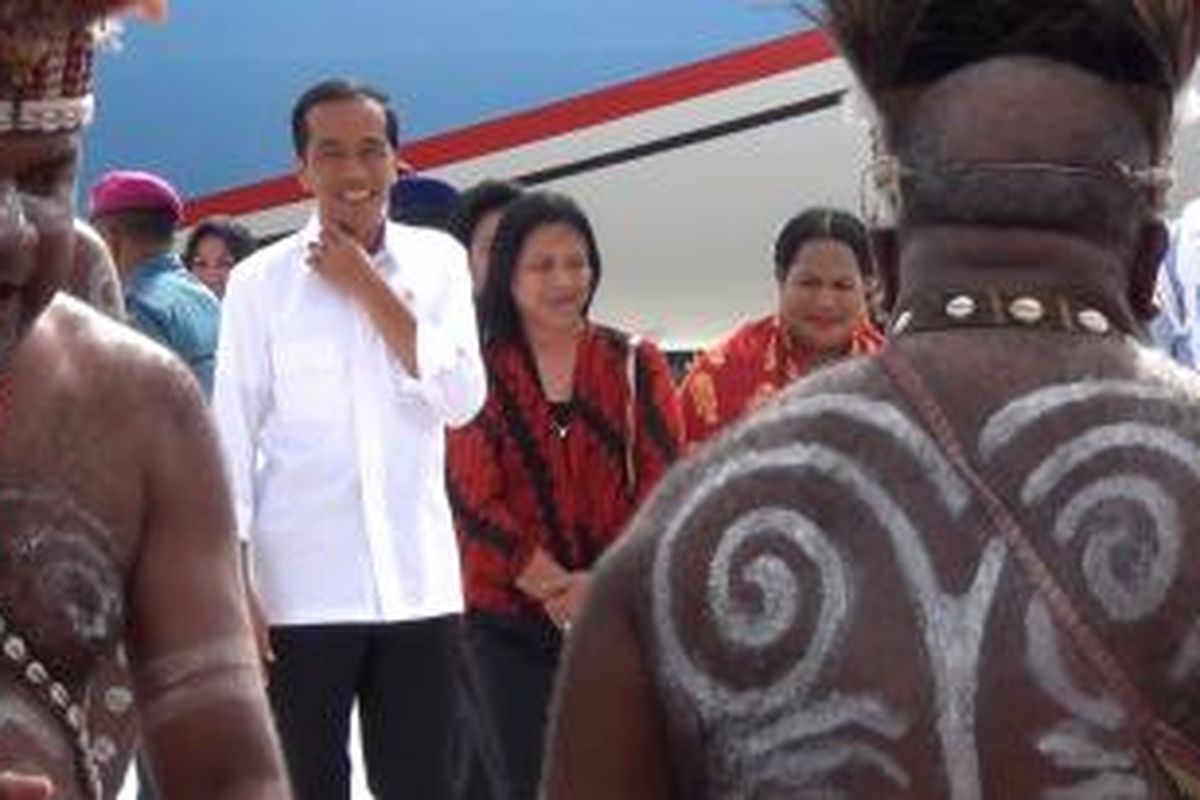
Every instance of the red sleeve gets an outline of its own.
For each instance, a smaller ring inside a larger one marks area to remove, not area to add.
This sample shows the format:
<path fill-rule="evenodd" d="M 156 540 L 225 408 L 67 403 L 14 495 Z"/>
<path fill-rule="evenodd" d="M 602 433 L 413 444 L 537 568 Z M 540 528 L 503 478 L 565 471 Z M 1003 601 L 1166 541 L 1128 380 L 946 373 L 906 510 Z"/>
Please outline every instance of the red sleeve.
<path fill-rule="evenodd" d="M 636 496 L 640 502 L 653 488 L 679 455 L 684 438 L 684 421 L 679 399 L 676 392 L 669 365 L 664 355 L 653 343 L 645 342 L 639 347 L 637 371 L 639 402 L 634 454 L 637 478 Z"/>
<path fill-rule="evenodd" d="M 469 579 L 484 574 L 494 575 L 498 582 L 511 585 L 537 549 L 537 542 L 522 535 L 520 525 L 506 504 L 501 459 L 501 430 L 498 426 L 493 402 L 490 397 L 484 409 L 470 424 L 450 432 L 448 438 L 448 491 Z"/>
<path fill-rule="evenodd" d="M 715 371 L 706 353 L 701 353 L 695 360 L 684 379 L 677 394 L 682 418 L 683 441 L 688 445 L 694 445 L 711 437 L 719 427 L 719 411 L 716 390 Z"/>

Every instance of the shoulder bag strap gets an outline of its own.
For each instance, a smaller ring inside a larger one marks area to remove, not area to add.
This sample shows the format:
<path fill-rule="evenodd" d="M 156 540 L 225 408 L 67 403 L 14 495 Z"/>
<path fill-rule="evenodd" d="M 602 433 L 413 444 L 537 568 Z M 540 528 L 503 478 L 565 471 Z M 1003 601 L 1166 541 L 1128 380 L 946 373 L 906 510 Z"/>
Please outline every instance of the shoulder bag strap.
<path fill-rule="evenodd" d="M 1129 716 L 1142 742 L 1171 780 L 1182 797 L 1200 798 L 1200 750 L 1178 730 L 1160 718 L 1109 648 L 1104 644 L 1039 554 L 1013 513 L 970 463 L 944 411 L 919 373 L 893 346 L 886 346 L 880 359 L 884 371 L 921 418 L 952 464 L 980 499 L 994 530 L 1003 537 L 1032 586 L 1047 603 L 1056 621 L 1067 633 L 1078 650 L 1093 666 Z"/>

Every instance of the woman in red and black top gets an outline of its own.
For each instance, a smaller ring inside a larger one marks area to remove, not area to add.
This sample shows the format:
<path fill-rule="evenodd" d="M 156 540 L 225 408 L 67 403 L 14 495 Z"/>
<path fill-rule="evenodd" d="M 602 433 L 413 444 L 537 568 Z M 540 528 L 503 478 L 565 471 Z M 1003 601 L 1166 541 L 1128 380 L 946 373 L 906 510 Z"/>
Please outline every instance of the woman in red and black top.
<path fill-rule="evenodd" d="M 499 736 L 512 800 L 533 800 L 539 773 L 545 716 L 562 637 L 585 597 L 592 565 L 621 533 L 638 504 L 677 456 L 683 423 L 664 355 L 652 344 L 588 321 L 587 313 L 601 276 L 601 264 L 590 223 L 573 201 L 561 195 L 535 191 L 508 207 L 497 231 L 479 310 L 490 393 L 483 412 L 469 425 L 451 434 L 449 448 L 450 492 L 464 555 L 471 638 Z"/>

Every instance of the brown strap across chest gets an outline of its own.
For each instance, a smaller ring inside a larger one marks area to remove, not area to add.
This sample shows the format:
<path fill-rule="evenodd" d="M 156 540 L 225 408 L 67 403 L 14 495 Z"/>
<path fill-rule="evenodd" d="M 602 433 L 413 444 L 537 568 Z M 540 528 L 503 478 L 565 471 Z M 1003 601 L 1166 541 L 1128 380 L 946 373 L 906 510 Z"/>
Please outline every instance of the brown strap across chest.
<path fill-rule="evenodd" d="M 2 459 L 5 440 L 5 435 L 9 421 L 12 392 L 12 386 L 11 373 L 6 369 L 0 368 L 0 457 Z"/>
<path fill-rule="evenodd" d="M 1123 667 L 1115 654 L 1107 647 L 1040 555 L 1023 528 L 1005 502 L 971 464 L 945 412 L 924 380 L 908 360 L 892 345 L 882 351 L 880 362 L 886 374 L 923 421 L 951 463 L 979 498 L 995 532 L 1004 538 L 1020 567 L 1035 590 L 1047 603 L 1057 623 L 1065 630 L 1077 649 L 1092 665 L 1128 715 L 1144 747 L 1161 767 L 1179 796 L 1200 799 L 1200 749 L 1179 731 L 1156 714 L 1151 704 Z"/>

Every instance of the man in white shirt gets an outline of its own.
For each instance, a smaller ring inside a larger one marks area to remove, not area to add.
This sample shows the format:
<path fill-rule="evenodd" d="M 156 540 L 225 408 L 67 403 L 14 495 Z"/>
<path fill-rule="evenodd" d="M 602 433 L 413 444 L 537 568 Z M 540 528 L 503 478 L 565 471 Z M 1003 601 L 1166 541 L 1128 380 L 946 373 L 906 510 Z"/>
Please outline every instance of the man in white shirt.
<path fill-rule="evenodd" d="M 397 121 L 381 92 L 343 80 L 319 83 L 299 98 L 291 118 L 300 179 L 316 199 L 317 213 L 300 232 L 252 255 L 232 274 L 224 304 L 213 402 L 234 491 L 239 532 L 247 543 L 252 579 L 270 635 L 269 688 L 297 799 L 332 800 L 350 797 L 346 747 L 351 706 L 358 699 L 368 780 L 376 797 L 435 799 L 448 796 L 445 762 L 450 751 L 456 626 L 463 605 L 458 551 L 444 488 L 444 428 L 469 422 L 484 402 L 486 381 L 478 350 L 469 276 L 464 249 L 444 233 L 386 222 L 387 193 L 397 176 Z"/>

